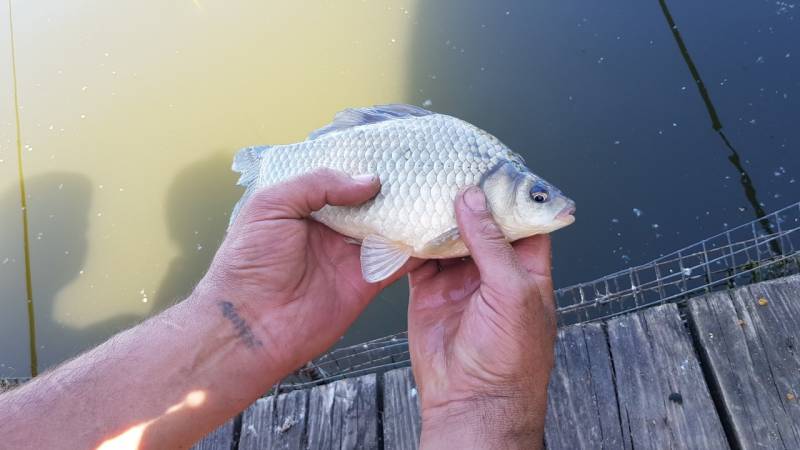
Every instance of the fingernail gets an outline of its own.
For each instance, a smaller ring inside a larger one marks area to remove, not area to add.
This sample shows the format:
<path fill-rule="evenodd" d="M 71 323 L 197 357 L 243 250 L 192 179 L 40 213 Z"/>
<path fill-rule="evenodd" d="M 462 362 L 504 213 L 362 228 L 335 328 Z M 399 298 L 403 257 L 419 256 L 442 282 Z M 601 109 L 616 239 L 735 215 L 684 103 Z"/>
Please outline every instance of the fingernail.
<path fill-rule="evenodd" d="M 472 186 L 465 191 L 463 197 L 465 203 L 468 208 L 474 212 L 482 212 L 486 211 L 486 199 L 484 194 L 477 186 Z"/>
<path fill-rule="evenodd" d="M 355 175 L 351 177 L 353 180 L 361 184 L 370 184 L 375 182 L 377 178 L 377 176 L 373 174 L 358 174 L 360 175 Z"/>

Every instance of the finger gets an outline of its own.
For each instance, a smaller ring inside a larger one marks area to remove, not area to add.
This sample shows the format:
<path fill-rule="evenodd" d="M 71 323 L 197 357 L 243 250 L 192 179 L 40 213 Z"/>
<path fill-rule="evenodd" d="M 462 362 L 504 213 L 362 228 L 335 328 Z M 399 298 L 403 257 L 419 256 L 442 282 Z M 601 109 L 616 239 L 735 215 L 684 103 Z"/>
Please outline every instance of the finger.
<path fill-rule="evenodd" d="M 455 202 L 456 216 L 461 234 L 478 268 L 483 281 L 494 286 L 502 286 L 508 279 L 509 275 L 520 275 L 522 270 L 516 254 L 492 216 L 487 205 L 486 197 L 478 187 L 472 186 L 459 195 Z"/>
<path fill-rule="evenodd" d="M 522 265 L 532 277 L 539 292 L 539 298 L 552 314 L 555 309 L 553 288 L 551 274 L 551 241 L 549 235 L 537 235 L 517 241 L 514 245 L 514 248 Z"/>
<path fill-rule="evenodd" d="M 430 279 L 434 276 L 439 273 L 439 262 L 436 260 L 429 260 L 409 273 L 410 281 L 412 285 L 423 282 Z"/>
<path fill-rule="evenodd" d="M 536 235 L 516 241 L 513 246 L 518 258 L 522 265 L 529 273 L 547 278 L 551 278 L 551 243 L 549 235 Z"/>
<path fill-rule="evenodd" d="M 380 181 L 376 175 L 363 175 L 351 176 L 341 172 L 329 169 L 319 169 L 310 173 L 299 176 L 257 192 L 247 206 L 244 214 L 252 214 L 265 219 L 296 219 L 308 217 L 311 213 L 320 209 L 326 205 L 345 206 L 358 205 L 374 197 L 380 191 Z"/>

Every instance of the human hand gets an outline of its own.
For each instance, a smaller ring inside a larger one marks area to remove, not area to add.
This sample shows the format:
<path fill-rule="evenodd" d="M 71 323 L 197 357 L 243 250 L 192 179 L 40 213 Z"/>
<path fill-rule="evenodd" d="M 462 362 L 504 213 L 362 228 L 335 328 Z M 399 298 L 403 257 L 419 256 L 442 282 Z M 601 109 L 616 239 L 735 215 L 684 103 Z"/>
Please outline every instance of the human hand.
<path fill-rule="evenodd" d="M 380 191 L 380 181 L 374 176 L 351 177 L 343 173 L 330 170 L 320 170 L 256 192 L 240 213 L 214 259 L 208 273 L 198 288 L 214 293 L 203 297 L 218 298 L 220 312 L 231 321 L 242 344 L 267 353 L 266 358 L 272 366 L 270 370 L 288 373 L 316 356 L 334 344 L 378 292 L 392 282 L 406 274 L 409 268 L 420 263 L 413 260 L 389 279 L 371 285 L 363 280 L 360 267 L 359 246 L 348 244 L 344 236 L 309 218 L 312 212 L 323 208 L 326 204 L 340 206 L 360 204 L 375 196 Z"/>
<path fill-rule="evenodd" d="M 550 243 L 548 235 L 540 235 L 518 241 L 513 246 L 508 243 L 488 210 L 483 192 L 473 186 L 455 201 L 456 213 L 461 234 L 471 252 L 472 260 L 429 261 L 412 272 L 410 277 L 411 297 L 409 308 L 409 344 L 413 370 L 419 391 L 422 420 L 421 448 L 533 448 L 542 446 L 548 380 L 554 361 L 553 350 L 556 332 L 556 325 L 550 267 Z"/>

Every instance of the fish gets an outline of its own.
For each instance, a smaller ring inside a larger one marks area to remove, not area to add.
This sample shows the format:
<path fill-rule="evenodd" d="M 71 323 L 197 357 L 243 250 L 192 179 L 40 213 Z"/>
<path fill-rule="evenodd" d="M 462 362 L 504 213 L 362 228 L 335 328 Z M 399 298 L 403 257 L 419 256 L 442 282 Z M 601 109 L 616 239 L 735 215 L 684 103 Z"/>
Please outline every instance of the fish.
<path fill-rule="evenodd" d="M 491 213 L 509 242 L 534 235 L 551 232 L 574 223 L 575 203 L 558 189 L 531 171 L 521 156 L 510 149 L 489 133 L 461 119 L 410 105 L 393 104 L 347 109 L 336 114 L 333 122 L 311 133 L 305 141 L 282 145 L 248 147 L 237 151 L 231 168 L 241 174 L 238 183 L 246 189 L 231 214 L 231 225 L 249 197 L 256 191 L 321 168 L 334 169 L 351 175 L 366 174 L 378 175 L 381 183 L 380 192 L 372 199 L 358 206 L 326 206 L 312 214 L 312 218 L 361 245 L 360 256 L 362 276 L 367 282 L 374 283 L 390 277 L 412 257 L 427 259 L 444 259 L 468 256 L 469 250 L 460 235 L 455 216 L 454 202 L 459 192 L 469 186 L 479 186 L 484 192 Z"/>

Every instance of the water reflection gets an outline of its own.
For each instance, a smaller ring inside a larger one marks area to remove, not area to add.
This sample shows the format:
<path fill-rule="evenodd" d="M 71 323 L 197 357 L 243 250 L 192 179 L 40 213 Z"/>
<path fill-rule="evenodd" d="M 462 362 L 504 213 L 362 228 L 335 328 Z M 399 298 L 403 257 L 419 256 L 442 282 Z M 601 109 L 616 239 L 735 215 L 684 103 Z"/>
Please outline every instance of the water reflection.
<path fill-rule="evenodd" d="M 711 121 L 712 127 L 718 134 L 726 148 L 732 153 L 727 157 L 736 169 L 739 175 L 746 199 L 752 208 L 756 218 L 763 218 L 767 214 L 758 198 L 755 186 L 749 174 L 742 164 L 741 157 L 723 131 L 723 127 L 707 89 L 692 58 L 668 7 L 666 0 L 659 0 L 662 12 L 679 48 L 681 54 L 689 70 L 701 96 Z M 773 232 L 768 221 L 760 221 L 761 226 L 767 235 Z M 780 254 L 781 250 L 777 241 L 769 241 L 772 251 L 776 254 Z"/>

